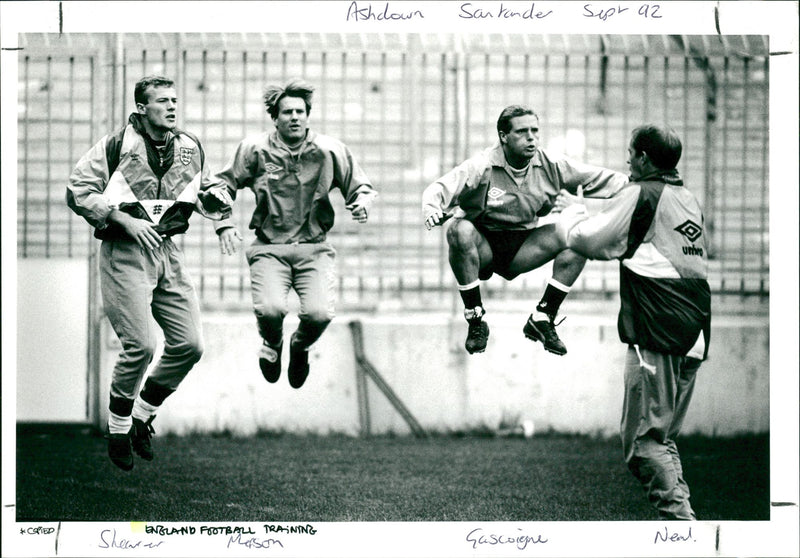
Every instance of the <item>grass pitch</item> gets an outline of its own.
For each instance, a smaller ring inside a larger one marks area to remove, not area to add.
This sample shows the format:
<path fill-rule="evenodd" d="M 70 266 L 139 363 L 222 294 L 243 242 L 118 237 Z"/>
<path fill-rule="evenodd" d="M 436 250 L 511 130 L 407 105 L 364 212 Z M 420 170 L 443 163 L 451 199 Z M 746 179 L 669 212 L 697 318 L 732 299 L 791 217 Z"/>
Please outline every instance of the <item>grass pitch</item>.
<path fill-rule="evenodd" d="M 477 436 L 444 436 L 421 440 L 409 437 L 356 438 L 283 435 L 245 438 L 200 435 L 153 437 L 156 459 L 149 463 L 136 458 L 134 470 L 126 473 L 112 465 L 106 455 L 106 440 L 87 428 L 18 427 L 16 516 L 18 521 L 249 521 L 271 522 L 406 521 L 627 521 L 658 519 L 643 492 L 622 461 L 619 441 L 576 436 L 546 435 L 530 439 Z M 730 439 L 683 438 L 678 443 L 695 510 L 700 520 L 769 520 L 769 449 L 767 436 Z"/>

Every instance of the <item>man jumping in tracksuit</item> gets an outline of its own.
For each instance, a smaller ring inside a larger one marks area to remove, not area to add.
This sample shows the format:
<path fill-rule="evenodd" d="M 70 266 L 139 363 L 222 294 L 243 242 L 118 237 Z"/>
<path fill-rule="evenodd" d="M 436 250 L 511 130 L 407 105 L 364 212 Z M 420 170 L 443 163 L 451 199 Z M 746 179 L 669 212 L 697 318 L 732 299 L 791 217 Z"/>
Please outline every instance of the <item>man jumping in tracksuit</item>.
<path fill-rule="evenodd" d="M 331 190 L 339 189 L 353 220 L 365 224 L 377 192 L 347 146 L 337 139 L 315 132 L 308 127 L 314 88 L 301 80 L 292 80 L 284 86 L 268 86 L 264 96 L 265 105 L 276 129 L 242 139 L 228 163 L 217 175 L 218 180 L 226 184 L 230 195 L 235 198 L 239 189 L 252 189 L 257 204 L 249 224 L 255 236 L 246 253 L 250 270 L 253 305 L 259 333 L 263 340 L 258 356 L 260 369 L 267 382 L 278 382 L 281 373 L 284 338 L 283 321 L 288 312 L 288 294 L 293 288 L 300 300 L 299 324 L 289 341 L 288 381 L 295 390 L 303 386 L 310 372 L 308 350 L 318 340 L 334 317 L 336 288 L 335 249 L 327 240 L 327 233 L 334 224 L 335 214 L 330 197 Z M 229 219 L 215 225 L 222 253 L 233 254 L 242 235 Z"/>
<path fill-rule="evenodd" d="M 183 253 L 170 237 L 187 231 L 189 217 L 196 211 L 216 221 L 230 214 L 232 201 L 224 187 L 213 187 L 201 144 L 195 136 L 176 129 L 177 94 L 172 80 L 156 76 L 140 79 L 134 90 L 137 112 L 131 114 L 127 125 L 117 133 L 105 136 L 80 159 L 70 177 L 66 197 L 69 207 L 95 228 L 95 236 L 102 241 L 99 261 L 102 299 L 105 312 L 123 347 L 113 371 L 110 394 L 108 426 L 108 454 L 113 463 L 124 470 L 133 469 L 132 449 L 146 461 L 154 457 L 150 439 L 154 431 L 151 424 L 161 404 L 177 387 L 201 356 L 203 349 L 197 295 L 183 263 Z M 166 337 L 163 353 L 137 397 L 137 392 L 156 351 L 156 335 L 151 324 L 151 312 Z"/>

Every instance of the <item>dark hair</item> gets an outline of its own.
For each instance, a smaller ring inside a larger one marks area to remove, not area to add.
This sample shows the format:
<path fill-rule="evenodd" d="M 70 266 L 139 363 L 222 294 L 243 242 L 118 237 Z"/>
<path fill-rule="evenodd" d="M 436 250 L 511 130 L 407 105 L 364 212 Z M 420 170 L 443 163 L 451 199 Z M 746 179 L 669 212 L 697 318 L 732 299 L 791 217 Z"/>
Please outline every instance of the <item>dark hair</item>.
<path fill-rule="evenodd" d="M 273 85 L 266 88 L 264 95 L 264 101 L 268 112 L 273 119 L 277 118 L 279 110 L 279 103 L 285 97 L 295 97 L 300 98 L 304 101 L 306 109 L 306 113 L 310 115 L 314 87 L 302 80 L 298 79 L 294 79 L 282 87 Z"/>
<path fill-rule="evenodd" d="M 139 80 L 136 84 L 134 90 L 134 98 L 136 104 L 147 104 L 148 100 L 146 92 L 148 87 L 174 87 L 174 81 L 162 76 L 147 76 Z"/>
<path fill-rule="evenodd" d="M 646 152 L 652 164 L 660 170 L 666 171 L 675 169 L 682 153 L 682 144 L 676 132 L 670 127 L 651 124 L 645 124 L 634 129 L 632 133 L 632 146 L 636 154 Z"/>
<path fill-rule="evenodd" d="M 531 108 L 521 105 L 512 105 L 505 108 L 500 115 L 497 122 L 497 128 L 498 134 L 502 132 L 507 134 L 511 129 L 511 119 L 519 116 L 528 115 L 532 115 L 539 119 L 538 115 Z"/>

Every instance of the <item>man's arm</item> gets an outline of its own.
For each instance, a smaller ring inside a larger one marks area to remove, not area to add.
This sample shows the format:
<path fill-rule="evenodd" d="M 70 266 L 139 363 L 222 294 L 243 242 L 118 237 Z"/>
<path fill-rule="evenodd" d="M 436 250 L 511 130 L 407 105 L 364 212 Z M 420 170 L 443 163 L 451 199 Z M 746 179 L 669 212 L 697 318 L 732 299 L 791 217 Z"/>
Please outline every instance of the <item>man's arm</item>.
<path fill-rule="evenodd" d="M 620 190 L 618 194 L 609 200 L 605 208 L 595 215 L 590 216 L 577 205 L 571 205 L 562 211 L 556 222 L 557 233 L 565 242 L 567 247 L 589 259 L 608 260 L 618 258 L 626 252 L 631 220 L 639 198 L 640 186 L 634 184 Z"/>
<path fill-rule="evenodd" d="M 254 142 L 246 138 L 239 143 L 235 152 L 222 169 L 213 176 L 210 180 L 214 187 L 227 192 L 232 207 L 238 190 L 252 185 L 254 180 L 256 159 L 255 154 L 256 147 Z M 230 214 L 214 222 L 215 232 L 219 235 L 227 229 L 234 229 L 235 235 L 241 240 L 241 236 L 236 230 Z M 235 253 L 235 246 L 232 252 L 222 247 L 223 253 Z M 221 245 L 223 243 L 222 236 L 220 236 Z"/>
<path fill-rule="evenodd" d="M 465 161 L 426 187 L 422 194 L 422 210 L 426 228 L 429 230 L 433 227 L 443 224 L 448 218 L 459 211 L 457 199 L 460 193 L 467 185 L 473 183 L 479 166 L 474 158 Z"/>
<path fill-rule="evenodd" d="M 112 136 L 106 136 L 91 148 L 79 161 L 70 176 L 66 191 L 66 200 L 68 205 L 74 212 L 83 217 L 94 227 L 101 230 L 106 228 L 112 223 L 116 224 L 144 249 L 156 248 L 161 242 L 161 238 L 151 222 L 126 214 L 110 203 L 104 192 L 109 180 L 119 161 L 119 152 L 122 139 L 122 133 Z"/>
<path fill-rule="evenodd" d="M 195 204 L 195 210 L 203 216 L 212 220 L 217 221 L 230 216 L 233 203 L 233 196 L 228 192 L 227 185 L 221 181 L 216 180 L 212 180 L 211 174 L 208 167 L 205 163 L 205 152 L 199 139 L 194 135 L 187 132 L 182 132 L 187 136 L 191 138 L 197 146 L 199 154 L 201 167 L 199 188 L 197 194 L 197 200 Z"/>
<path fill-rule="evenodd" d="M 238 190 L 243 188 L 252 186 L 256 177 L 258 160 L 257 156 L 258 142 L 263 140 L 252 138 L 245 138 L 239 144 L 236 151 L 223 168 L 214 176 L 213 181 L 223 187 L 230 197 L 232 206 Z M 219 239 L 221 253 L 228 255 L 236 254 L 238 244 L 244 239 L 230 216 L 214 222 L 215 231 Z"/>
<path fill-rule="evenodd" d="M 369 212 L 378 194 L 366 174 L 355 159 L 348 147 L 340 143 L 337 148 L 331 148 L 331 155 L 334 160 L 334 186 L 339 187 L 345 200 L 345 206 L 351 213 L 353 219 L 360 223 L 367 222 Z"/>
<path fill-rule="evenodd" d="M 108 225 L 108 217 L 113 208 L 104 194 L 110 175 L 107 157 L 107 148 L 112 138 L 106 136 L 93 146 L 78 162 L 70 175 L 66 191 L 66 203 L 71 210 L 85 219 L 89 224 L 98 229 L 105 229 Z"/>
<path fill-rule="evenodd" d="M 575 161 L 566 157 L 560 158 L 552 157 L 543 152 L 543 159 L 548 163 L 555 175 L 555 180 L 559 189 L 564 189 L 574 195 L 577 191 L 578 186 L 582 186 L 584 194 L 587 198 L 611 198 L 628 184 L 628 177 L 621 173 L 605 168 Z"/>

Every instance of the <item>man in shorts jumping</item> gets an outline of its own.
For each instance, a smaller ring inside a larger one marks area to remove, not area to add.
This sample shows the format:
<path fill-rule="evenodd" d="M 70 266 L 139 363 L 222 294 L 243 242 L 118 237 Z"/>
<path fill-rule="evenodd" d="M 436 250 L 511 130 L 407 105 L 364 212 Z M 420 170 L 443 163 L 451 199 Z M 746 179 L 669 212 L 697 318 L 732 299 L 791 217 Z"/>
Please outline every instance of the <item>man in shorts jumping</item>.
<path fill-rule="evenodd" d="M 449 250 L 449 259 L 465 308 L 464 315 L 469 325 L 465 348 L 470 353 L 484 352 L 488 341 L 489 327 L 483 319 L 485 313 L 480 292 L 480 281 L 489 279 L 494 272 L 508 281 L 553 260 L 553 274 L 540 301 L 522 329 L 527 338 L 542 342 L 547 351 L 561 356 L 568 351 L 555 330 L 555 318 L 562 302 L 585 265 L 585 257 L 567 249 L 556 233 L 554 224 L 537 226 L 540 217 L 560 209 L 557 198 L 562 189 L 576 195 L 580 187 L 586 197 L 609 198 L 627 184 L 627 177 L 620 173 L 554 156 L 539 146 L 539 118 L 531 108 L 514 104 L 503 110 L 497 122 L 499 143 L 462 163 L 428 186 L 423 193 L 423 215 L 428 229 L 442 224 L 452 215 L 446 234 Z"/>

